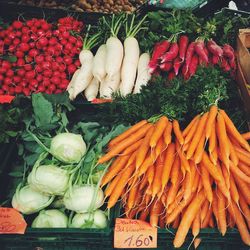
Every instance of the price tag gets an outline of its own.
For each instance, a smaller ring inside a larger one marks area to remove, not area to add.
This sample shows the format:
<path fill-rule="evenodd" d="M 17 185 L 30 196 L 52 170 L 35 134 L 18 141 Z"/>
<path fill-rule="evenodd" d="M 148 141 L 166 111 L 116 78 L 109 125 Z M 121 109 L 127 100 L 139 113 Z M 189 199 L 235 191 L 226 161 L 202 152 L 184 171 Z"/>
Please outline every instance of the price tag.
<path fill-rule="evenodd" d="M 25 230 L 26 230 L 27 224 L 24 219 L 22 215 L 16 210 L 12 208 L 0 207 L 0 234 L 24 234 Z"/>
<path fill-rule="evenodd" d="M 152 227 L 149 223 L 143 221 L 137 220 L 127 219 L 123 219 L 117 218 L 116 220 L 114 234 L 114 248 L 157 248 L 157 228 Z"/>

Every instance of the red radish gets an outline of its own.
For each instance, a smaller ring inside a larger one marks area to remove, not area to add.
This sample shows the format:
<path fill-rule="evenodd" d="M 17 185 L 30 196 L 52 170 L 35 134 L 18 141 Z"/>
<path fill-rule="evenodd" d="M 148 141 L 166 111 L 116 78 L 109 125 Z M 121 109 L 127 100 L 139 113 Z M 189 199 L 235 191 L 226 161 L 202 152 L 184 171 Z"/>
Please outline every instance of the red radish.
<path fill-rule="evenodd" d="M 67 68 L 69 73 L 72 74 L 77 70 L 76 66 L 73 64 L 69 65 Z"/>
<path fill-rule="evenodd" d="M 46 77 L 51 77 L 52 75 L 52 71 L 49 69 L 43 71 L 43 75 Z"/>
<path fill-rule="evenodd" d="M 39 74 L 36 76 L 36 80 L 39 82 L 41 82 L 43 80 L 43 76 Z"/>
<path fill-rule="evenodd" d="M 17 31 L 16 34 L 17 37 L 21 37 L 22 36 L 22 32 L 21 31 Z"/>
<path fill-rule="evenodd" d="M 16 86 L 14 92 L 18 94 L 22 92 L 22 87 L 20 86 Z"/>
<path fill-rule="evenodd" d="M 30 85 L 33 87 L 37 87 L 38 83 L 39 82 L 35 79 L 34 79 L 30 80 L 29 86 Z"/>
<path fill-rule="evenodd" d="M 204 62 L 204 58 L 200 57 L 199 58 L 199 65 L 203 65 L 208 66 L 208 64 L 205 60 Z M 209 53 L 206 47 L 204 47 L 204 51 L 207 57 L 208 59 L 209 57 Z"/>
<path fill-rule="evenodd" d="M 29 88 L 25 88 L 24 87 L 23 92 L 26 96 L 30 95 L 30 89 Z"/>
<path fill-rule="evenodd" d="M 189 71 L 189 68 L 193 54 L 194 54 L 195 46 L 195 42 L 191 42 L 188 46 L 186 54 L 185 69 L 186 70 L 183 74 L 184 76 L 186 72 Z"/>
<path fill-rule="evenodd" d="M 15 46 L 19 45 L 20 41 L 20 39 L 16 38 L 13 40 L 13 43 Z"/>
<path fill-rule="evenodd" d="M 8 52 L 14 53 L 15 49 L 16 51 L 16 46 L 12 44 L 13 45 L 10 45 L 8 50 L 10 51 Z"/>
<path fill-rule="evenodd" d="M 23 27 L 23 23 L 20 21 L 14 21 L 12 24 L 12 26 L 16 29 L 21 29 Z"/>
<path fill-rule="evenodd" d="M 25 58 L 26 62 L 29 63 L 33 62 L 33 58 L 32 57 L 27 55 Z"/>
<path fill-rule="evenodd" d="M 32 69 L 32 65 L 28 64 L 25 64 L 23 67 L 25 71 L 31 71 Z"/>
<path fill-rule="evenodd" d="M 68 65 L 72 64 L 72 60 L 73 61 L 71 57 L 67 56 L 65 56 L 64 58 L 64 62 L 67 66 Z"/>
<path fill-rule="evenodd" d="M 160 69 L 164 71 L 170 71 L 171 70 L 173 65 L 172 62 L 166 62 L 160 65 Z"/>
<path fill-rule="evenodd" d="M 171 44 L 170 47 L 169 51 L 164 54 L 161 58 L 161 63 L 168 62 L 166 61 L 171 61 L 173 60 L 178 56 L 179 48 L 178 44 L 175 42 Z"/>
<path fill-rule="evenodd" d="M 27 82 L 24 80 L 23 79 L 20 83 L 20 86 L 24 88 L 27 86 Z"/>
<path fill-rule="evenodd" d="M 49 44 L 50 45 L 56 45 L 58 42 L 57 38 L 53 37 L 51 39 L 50 37 Z"/>
<path fill-rule="evenodd" d="M 214 65 L 218 64 L 220 59 L 220 57 L 216 55 L 213 55 L 211 59 L 211 63 Z"/>
<path fill-rule="evenodd" d="M 192 57 L 189 69 L 190 77 L 194 75 L 196 71 L 199 61 L 199 59 L 197 55 L 193 55 L 193 57 Z"/>
<path fill-rule="evenodd" d="M 45 91 L 45 87 L 41 85 L 39 86 L 38 87 L 37 92 L 44 92 Z"/>
<path fill-rule="evenodd" d="M 207 47 L 209 51 L 210 52 L 214 55 L 220 57 L 223 55 L 223 49 L 217 44 L 216 43 L 216 42 L 211 39 L 211 41 L 210 39 L 207 43 Z"/>
<path fill-rule="evenodd" d="M 9 69 L 6 73 L 7 78 L 8 77 L 10 77 L 14 76 L 14 71 L 11 69 Z"/>
<path fill-rule="evenodd" d="M 155 44 L 153 52 L 152 57 L 149 63 L 149 72 L 152 74 L 156 69 L 158 65 L 158 61 L 161 57 L 168 49 L 170 45 L 170 42 L 168 40 L 164 40 L 164 41 Z M 77 45 L 78 41 L 76 44 Z"/>
<path fill-rule="evenodd" d="M 19 49 L 24 52 L 28 51 L 30 48 L 30 46 L 26 43 L 22 43 L 19 45 Z"/>
<path fill-rule="evenodd" d="M 24 69 L 18 69 L 17 71 L 17 75 L 20 76 L 24 76 L 26 72 Z"/>
<path fill-rule="evenodd" d="M 198 41 L 195 44 L 195 51 L 200 58 L 201 58 L 202 62 L 205 62 L 207 65 L 208 61 L 208 57 L 204 50 L 205 46 L 204 41 L 200 41 L 202 40 Z"/>
<path fill-rule="evenodd" d="M 7 61 L 3 61 L 2 63 L 2 67 L 6 70 L 11 68 L 11 63 Z"/>
<path fill-rule="evenodd" d="M 229 64 L 226 59 L 227 58 L 222 57 L 221 60 L 221 65 L 222 69 L 226 72 L 230 71 L 230 69 L 231 69 Z"/>
<path fill-rule="evenodd" d="M 168 77 L 169 82 L 170 81 L 175 77 L 175 73 L 176 72 L 173 71 L 169 72 Z"/>
<path fill-rule="evenodd" d="M 24 28 L 23 26 L 21 32 L 24 34 L 26 34 L 30 32 L 30 31 L 29 27 L 24 26 Z"/>
<path fill-rule="evenodd" d="M 38 41 L 39 45 L 42 45 L 40 46 L 44 47 L 48 45 L 48 39 L 45 37 L 41 37 Z"/>
<path fill-rule="evenodd" d="M 41 65 L 36 65 L 35 67 L 35 71 L 39 73 L 43 72 L 43 69 Z"/>
<path fill-rule="evenodd" d="M 235 58 L 234 51 L 234 50 L 230 45 L 226 44 L 224 44 L 223 49 L 223 56 L 224 56 L 230 59 L 231 60 Z"/>
<path fill-rule="evenodd" d="M 8 77 L 5 77 L 4 82 L 5 85 L 10 85 L 12 83 L 12 79 Z"/>
<path fill-rule="evenodd" d="M 178 75 L 179 70 L 183 62 L 183 61 L 180 57 L 176 57 L 174 61 L 173 66 L 175 74 L 176 75 Z"/>
<path fill-rule="evenodd" d="M 236 70 L 236 64 L 234 59 L 230 59 L 232 60 L 229 60 L 229 64 L 232 69 L 235 70 Z"/>
<path fill-rule="evenodd" d="M 45 59 L 43 55 L 39 55 L 35 57 L 35 58 L 36 63 L 40 64 L 38 63 L 43 63 L 43 62 Z"/>
<path fill-rule="evenodd" d="M 34 72 L 36 71 L 32 70 L 27 72 L 26 71 L 25 78 L 27 79 L 31 79 L 35 78 L 36 73 Z"/>
<path fill-rule="evenodd" d="M 57 85 L 60 84 L 60 78 L 56 76 L 53 76 L 51 79 L 51 81 L 52 83 Z"/>
<path fill-rule="evenodd" d="M 179 57 L 182 61 L 182 63 L 185 59 L 185 55 L 187 50 L 189 40 L 188 36 L 184 35 L 181 35 L 179 41 Z"/>
<path fill-rule="evenodd" d="M 17 56 L 15 57 L 22 58 L 24 57 L 24 53 L 22 51 L 18 50 L 17 50 L 15 54 Z"/>
<path fill-rule="evenodd" d="M 20 67 L 24 66 L 25 64 L 25 60 L 21 58 L 18 58 L 17 61 L 17 66 Z"/>
<path fill-rule="evenodd" d="M 39 53 L 40 52 L 36 49 L 31 49 L 30 51 L 29 49 L 28 55 L 33 58 L 34 57 L 36 57 Z"/>

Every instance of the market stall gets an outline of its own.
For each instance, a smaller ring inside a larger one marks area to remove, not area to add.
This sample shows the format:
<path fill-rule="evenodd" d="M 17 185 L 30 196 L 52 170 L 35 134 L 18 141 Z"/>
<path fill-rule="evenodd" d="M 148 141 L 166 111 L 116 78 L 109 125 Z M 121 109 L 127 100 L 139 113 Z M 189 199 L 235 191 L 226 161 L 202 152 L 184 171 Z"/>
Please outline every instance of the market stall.
<path fill-rule="evenodd" d="M 202 16 L 202 6 L 197 3 L 188 9 L 158 9 L 140 1 L 104 1 L 102 6 L 99 1 L 77 1 L 73 4 L 68 1 L 30 1 L 2 2 L 0 25 L 0 202 L 0 244 L 4 249 L 110 249 L 114 248 L 195 249 L 248 249 L 250 244 L 250 230 L 249 187 L 250 181 L 249 110 L 250 97 L 249 78 L 249 37 L 250 15 L 246 11 L 225 9 L 218 11 L 222 6 L 209 1 L 210 15 Z"/>

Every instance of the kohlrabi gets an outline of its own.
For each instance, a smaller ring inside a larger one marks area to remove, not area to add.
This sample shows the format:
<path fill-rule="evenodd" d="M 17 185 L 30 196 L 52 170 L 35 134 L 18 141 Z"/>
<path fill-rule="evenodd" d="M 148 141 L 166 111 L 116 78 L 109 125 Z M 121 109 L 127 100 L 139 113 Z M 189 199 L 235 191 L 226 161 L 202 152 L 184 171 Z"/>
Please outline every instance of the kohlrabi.
<path fill-rule="evenodd" d="M 104 195 L 102 190 L 95 185 L 91 185 L 85 184 L 87 185 L 75 185 L 66 192 L 64 196 L 64 204 L 67 209 L 80 213 L 88 212 L 91 211 L 95 210 L 103 205 L 104 199 Z"/>
<path fill-rule="evenodd" d="M 31 227 L 36 228 L 66 228 L 68 225 L 68 218 L 64 213 L 59 210 L 55 209 L 52 209 L 48 210 L 44 210 L 40 211 L 39 215 L 35 218 L 33 222 Z"/>
<path fill-rule="evenodd" d="M 42 166 L 34 167 L 28 177 L 28 182 L 31 187 L 36 190 L 40 192 L 52 195 L 63 195 L 65 192 L 68 186 L 70 176 L 69 171 L 63 169 L 59 167 L 52 165 L 40 165 Z"/>
<path fill-rule="evenodd" d="M 57 135 L 53 138 L 52 139 L 50 147 L 50 153 L 58 159 L 63 162 L 68 163 L 77 163 L 79 162 L 86 152 L 86 145 L 81 135 L 77 134 L 69 133 L 62 133 Z"/>
<path fill-rule="evenodd" d="M 21 186 L 19 185 L 12 199 L 12 207 L 16 209 L 24 214 L 32 214 L 37 212 L 45 208 L 51 204 L 54 198 L 53 196 L 50 196 L 39 192 L 34 190 L 28 185 L 21 188 Z"/>
<path fill-rule="evenodd" d="M 95 228 L 102 229 L 106 227 L 107 227 L 107 218 L 104 212 L 103 211 L 98 209 L 98 210 L 95 211 L 90 213 L 77 213 L 73 218 L 71 222 L 70 227 L 75 228 Z"/>

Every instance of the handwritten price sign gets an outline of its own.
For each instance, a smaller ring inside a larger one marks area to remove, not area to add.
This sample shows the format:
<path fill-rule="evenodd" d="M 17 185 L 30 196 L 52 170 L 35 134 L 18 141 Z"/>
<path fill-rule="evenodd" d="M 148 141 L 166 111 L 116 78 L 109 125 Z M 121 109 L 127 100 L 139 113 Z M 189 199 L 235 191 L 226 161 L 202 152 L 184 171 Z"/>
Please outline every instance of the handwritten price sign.
<path fill-rule="evenodd" d="M 24 234 L 27 225 L 21 214 L 16 210 L 12 208 L 10 208 L 0 207 L 0 234 Z"/>
<path fill-rule="evenodd" d="M 143 221 L 137 220 L 127 219 L 123 219 L 117 218 L 116 221 L 115 225 L 114 238 L 114 247 L 117 248 L 156 248 L 157 246 L 157 229 L 151 226 L 150 224 Z"/>

